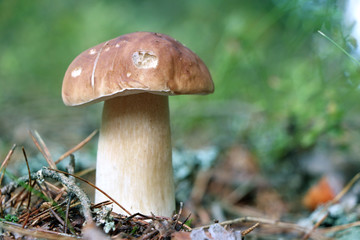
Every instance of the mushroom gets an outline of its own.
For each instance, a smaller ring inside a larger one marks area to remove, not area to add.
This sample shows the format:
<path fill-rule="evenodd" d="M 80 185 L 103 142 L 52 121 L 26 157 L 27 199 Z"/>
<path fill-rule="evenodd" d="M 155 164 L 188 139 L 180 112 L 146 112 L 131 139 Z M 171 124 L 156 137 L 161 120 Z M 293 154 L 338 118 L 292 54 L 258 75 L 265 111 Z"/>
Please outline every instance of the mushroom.
<path fill-rule="evenodd" d="M 209 72 L 202 60 L 190 50 L 180 43 L 167 35 L 148 32 L 135 32 L 118 37 L 100 44 L 85 51 L 75 58 L 68 68 L 65 74 L 62 89 L 62 97 L 65 104 L 69 106 L 75 106 L 104 101 L 102 120 L 98 145 L 96 172 L 96 185 L 115 199 L 126 209 L 132 213 L 155 214 L 161 216 L 171 216 L 175 208 L 172 162 L 172 152 L 168 100 L 168 96 L 184 94 L 206 94 L 214 92 L 214 85 Z M 96 191 L 95 196 L 95 202 L 101 202 L 108 199 L 102 194 Z M 124 213 L 119 207 L 115 206 L 114 211 Z"/>

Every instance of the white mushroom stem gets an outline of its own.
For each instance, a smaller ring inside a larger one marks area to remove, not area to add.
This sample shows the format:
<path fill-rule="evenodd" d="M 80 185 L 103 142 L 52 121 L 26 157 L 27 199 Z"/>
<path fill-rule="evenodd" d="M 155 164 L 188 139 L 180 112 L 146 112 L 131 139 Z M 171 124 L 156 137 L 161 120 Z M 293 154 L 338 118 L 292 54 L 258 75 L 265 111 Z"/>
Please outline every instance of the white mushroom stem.
<path fill-rule="evenodd" d="M 172 152 L 169 116 L 168 97 L 146 93 L 118 97 L 105 101 L 104 106 L 98 146 L 96 173 L 96 185 L 116 200 L 131 213 L 153 214 L 160 216 L 171 216 L 175 208 L 172 162 Z M 96 203 L 108 200 L 102 193 L 96 191 L 95 198 Z M 120 208 L 114 205 L 114 212 L 124 213 Z"/>

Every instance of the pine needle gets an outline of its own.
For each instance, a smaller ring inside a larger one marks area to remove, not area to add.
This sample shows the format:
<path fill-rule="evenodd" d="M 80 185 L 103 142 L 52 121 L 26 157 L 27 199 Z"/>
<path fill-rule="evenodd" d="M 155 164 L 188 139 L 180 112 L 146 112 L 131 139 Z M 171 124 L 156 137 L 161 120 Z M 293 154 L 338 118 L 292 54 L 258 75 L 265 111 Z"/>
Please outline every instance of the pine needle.
<path fill-rule="evenodd" d="M 358 60 L 349 53 L 337 43 L 329 37 L 324 33 L 322 31 L 318 30 L 318 33 L 329 41 L 342 51 L 342 52 L 356 63 L 359 65 L 360 65 L 360 61 Z"/>

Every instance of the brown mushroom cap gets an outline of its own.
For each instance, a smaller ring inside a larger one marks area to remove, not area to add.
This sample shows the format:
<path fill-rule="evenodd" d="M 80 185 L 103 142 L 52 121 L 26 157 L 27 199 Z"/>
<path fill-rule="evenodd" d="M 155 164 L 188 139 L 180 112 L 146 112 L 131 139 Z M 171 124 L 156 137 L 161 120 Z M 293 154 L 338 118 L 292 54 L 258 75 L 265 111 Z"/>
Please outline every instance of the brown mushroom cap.
<path fill-rule="evenodd" d="M 209 72 L 202 60 L 194 53 L 183 45 L 169 36 L 162 34 L 147 32 L 136 32 L 120 36 L 85 51 L 75 58 L 66 71 L 63 83 L 62 92 L 62 97 L 65 104 L 70 106 L 81 105 L 100 101 L 123 95 L 135 94 L 143 92 L 150 92 L 156 94 L 167 95 L 190 94 L 206 94 L 214 92 L 214 85 Z"/>

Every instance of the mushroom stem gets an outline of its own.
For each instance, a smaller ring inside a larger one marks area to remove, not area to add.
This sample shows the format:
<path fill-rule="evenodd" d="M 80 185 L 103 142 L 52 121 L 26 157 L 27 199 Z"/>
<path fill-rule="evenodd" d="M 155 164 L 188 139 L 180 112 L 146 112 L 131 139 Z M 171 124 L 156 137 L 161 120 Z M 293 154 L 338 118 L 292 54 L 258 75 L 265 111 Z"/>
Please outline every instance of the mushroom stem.
<path fill-rule="evenodd" d="M 172 160 L 171 131 L 170 133 L 168 98 L 167 96 L 158 95 L 146 93 L 142 93 L 115 98 L 105 101 L 104 106 L 98 146 L 96 178 L 96 185 L 115 199 L 126 209 L 132 213 L 154 214 L 160 216 L 171 216 L 175 208 Z M 99 192 L 96 192 L 95 199 L 97 203 L 108 199 Z M 114 212 L 124 213 L 119 207 L 114 206 Z"/>

